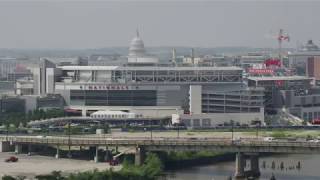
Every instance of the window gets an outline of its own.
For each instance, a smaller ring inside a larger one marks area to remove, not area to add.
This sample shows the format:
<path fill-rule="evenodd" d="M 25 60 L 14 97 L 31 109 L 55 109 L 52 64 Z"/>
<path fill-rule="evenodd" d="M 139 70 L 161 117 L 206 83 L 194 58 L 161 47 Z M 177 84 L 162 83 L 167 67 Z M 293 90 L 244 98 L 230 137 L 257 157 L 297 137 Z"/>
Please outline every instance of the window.
<path fill-rule="evenodd" d="M 303 114 L 303 119 L 306 120 L 308 119 L 308 115 L 305 111 Z"/>
<path fill-rule="evenodd" d="M 183 119 L 182 122 L 186 125 L 184 126 L 189 126 L 190 128 L 191 124 L 191 120 L 189 119 Z"/>
<path fill-rule="evenodd" d="M 209 119 L 203 119 L 202 122 L 202 126 L 207 127 L 211 126 L 211 120 Z"/>
<path fill-rule="evenodd" d="M 70 98 L 71 104 L 78 104 L 92 106 L 156 106 L 157 100 L 157 94 L 155 90 L 71 90 L 70 93 Z"/>
<path fill-rule="evenodd" d="M 193 119 L 193 126 L 197 126 L 196 127 L 200 126 L 200 119 Z"/>
<path fill-rule="evenodd" d="M 310 121 L 312 121 L 313 117 L 312 116 L 312 112 L 309 112 L 308 119 Z"/>

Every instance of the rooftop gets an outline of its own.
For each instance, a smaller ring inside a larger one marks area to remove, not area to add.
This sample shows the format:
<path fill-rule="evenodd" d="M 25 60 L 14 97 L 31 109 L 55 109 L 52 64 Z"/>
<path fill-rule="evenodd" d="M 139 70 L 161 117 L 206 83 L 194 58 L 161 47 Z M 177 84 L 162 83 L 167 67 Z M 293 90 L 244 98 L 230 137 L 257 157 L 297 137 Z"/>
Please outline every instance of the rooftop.
<path fill-rule="evenodd" d="M 141 70 L 139 71 L 145 70 L 149 71 L 161 70 L 169 70 L 167 71 L 173 70 L 177 71 L 178 70 L 184 71 L 191 70 L 189 71 L 200 70 L 237 70 L 241 71 L 242 69 L 243 68 L 233 66 L 227 67 L 185 67 L 161 66 L 61 66 L 57 68 L 61 68 L 63 70 L 110 70 L 108 71 L 115 70 Z"/>
<path fill-rule="evenodd" d="M 311 80 L 313 79 L 305 76 L 271 76 L 269 77 L 248 77 L 249 80 L 260 81 L 265 81 L 280 80 Z"/>

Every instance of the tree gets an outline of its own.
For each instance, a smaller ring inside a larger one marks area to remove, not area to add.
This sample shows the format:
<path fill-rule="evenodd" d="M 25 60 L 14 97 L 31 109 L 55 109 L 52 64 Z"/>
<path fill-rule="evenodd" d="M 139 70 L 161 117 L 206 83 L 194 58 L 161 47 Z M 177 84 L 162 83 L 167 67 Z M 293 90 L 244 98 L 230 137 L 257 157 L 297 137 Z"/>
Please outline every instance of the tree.
<path fill-rule="evenodd" d="M 2 177 L 2 180 L 15 180 L 17 179 L 11 176 L 6 175 Z"/>
<path fill-rule="evenodd" d="M 148 153 L 145 162 L 142 167 L 143 176 L 145 176 L 149 178 L 154 178 L 152 177 L 158 176 L 162 173 L 163 167 L 163 165 L 161 161 L 157 155 L 153 153 Z"/>

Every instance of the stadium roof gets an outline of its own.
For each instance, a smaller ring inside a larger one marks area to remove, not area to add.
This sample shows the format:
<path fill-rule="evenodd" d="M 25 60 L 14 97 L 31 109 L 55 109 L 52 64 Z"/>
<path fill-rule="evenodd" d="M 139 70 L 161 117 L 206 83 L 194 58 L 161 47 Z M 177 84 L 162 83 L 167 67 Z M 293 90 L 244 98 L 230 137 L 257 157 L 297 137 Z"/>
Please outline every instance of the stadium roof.
<path fill-rule="evenodd" d="M 263 77 L 248 77 L 249 80 L 258 81 L 265 81 L 280 80 L 312 80 L 312 78 L 304 76 L 271 76 L 269 77 L 265 76 Z"/>

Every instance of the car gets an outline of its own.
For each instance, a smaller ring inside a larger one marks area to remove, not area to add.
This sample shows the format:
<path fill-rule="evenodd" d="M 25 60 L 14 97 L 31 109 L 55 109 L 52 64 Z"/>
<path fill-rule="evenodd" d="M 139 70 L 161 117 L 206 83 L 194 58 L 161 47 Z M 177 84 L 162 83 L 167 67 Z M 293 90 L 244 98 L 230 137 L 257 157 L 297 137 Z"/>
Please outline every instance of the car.
<path fill-rule="evenodd" d="M 263 140 L 266 141 L 271 142 L 269 141 L 273 141 L 276 140 L 272 137 L 264 137 Z"/>
<path fill-rule="evenodd" d="M 119 161 L 115 159 L 113 159 L 109 161 L 110 166 L 117 166 L 119 163 Z"/>
<path fill-rule="evenodd" d="M 241 143 L 242 139 L 241 137 L 236 137 L 232 139 L 232 143 L 237 143 L 235 144 Z"/>
<path fill-rule="evenodd" d="M 316 143 L 320 142 L 319 139 L 310 139 L 312 140 L 308 140 L 308 142 Z"/>
<path fill-rule="evenodd" d="M 18 158 L 14 156 L 12 156 L 10 157 L 6 159 L 5 158 L 5 162 L 17 162 L 18 160 Z"/>
<path fill-rule="evenodd" d="M 40 135 L 36 136 L 36 138 L 41 139 L 47 137 L 44 135 Z"/>

